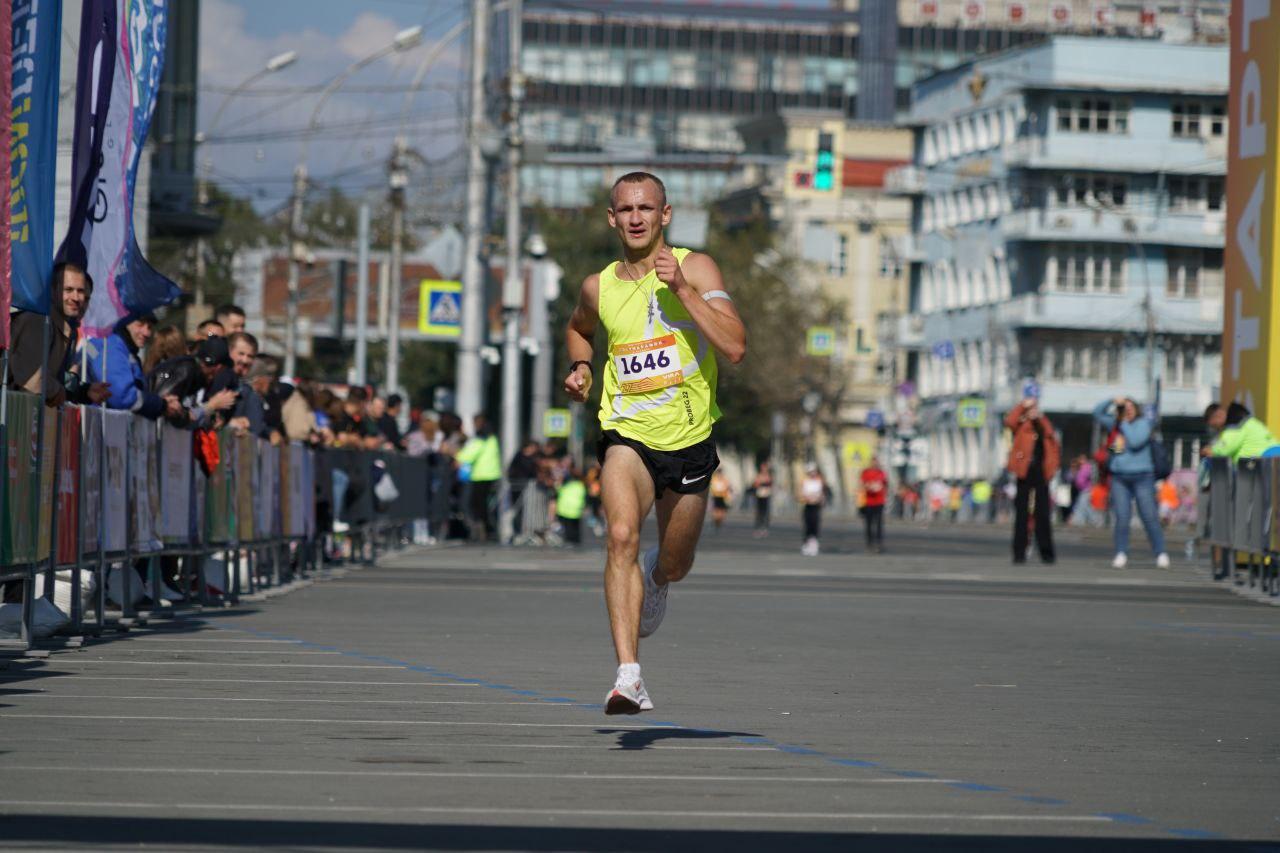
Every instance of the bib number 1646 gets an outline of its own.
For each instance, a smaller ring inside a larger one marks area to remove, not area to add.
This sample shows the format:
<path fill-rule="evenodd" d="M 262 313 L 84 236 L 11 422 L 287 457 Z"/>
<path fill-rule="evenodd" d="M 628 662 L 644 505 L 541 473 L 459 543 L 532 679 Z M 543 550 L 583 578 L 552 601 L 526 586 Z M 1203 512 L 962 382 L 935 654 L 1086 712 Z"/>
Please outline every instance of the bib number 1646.
<path fill-rule="evenodd" d="M 620 391 L 624 394 L 631 394 L 653 391 L 683 382 L 683 370 L 681 365 L 675 336 L 671 334 L 647 340 L 616 345 L 611 351 Z"/>

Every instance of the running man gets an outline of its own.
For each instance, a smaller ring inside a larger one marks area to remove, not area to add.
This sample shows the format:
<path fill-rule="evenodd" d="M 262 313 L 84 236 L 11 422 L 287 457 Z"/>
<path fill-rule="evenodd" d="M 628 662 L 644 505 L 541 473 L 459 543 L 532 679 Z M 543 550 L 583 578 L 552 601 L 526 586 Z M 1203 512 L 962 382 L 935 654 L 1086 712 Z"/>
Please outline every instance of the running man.
<path fill-rule="evenodd" d="M 602 467 L 602 500 L 608 527 L 605 596 L 618 665 L 615 685 L 606 697 L 605 714 L 636 713 L 654 708 L 645 689 L 638 660 L 639 639 L 655 632 L 664 617 L 669 584 L 683 579 L 690 571 L 707 508 L 709 480 L 720 463 L 710 434 L 720 413 L 716 403 L 717 351 L 736 364 L 745 356 L 747 333 L 711 257 L 666 244 L 663 231 L 673 216 L 662 181 L 649 173 L 632 172 L 616 180 L 606 217 L 622 244 L 622 259 L 586 278 L 565 335 L 570 365 L 563 387 L 572 399 L 585 402 L 593 382 L 593 337 L 599 324 L 606 330 L 608 356 L 601 367 L 603 385 L 599 418 L 603 432 L 598 452 Z M 656 502 L 659 545 L 647 551 L 640 564 L 639 541 L 642 523 Z"/>

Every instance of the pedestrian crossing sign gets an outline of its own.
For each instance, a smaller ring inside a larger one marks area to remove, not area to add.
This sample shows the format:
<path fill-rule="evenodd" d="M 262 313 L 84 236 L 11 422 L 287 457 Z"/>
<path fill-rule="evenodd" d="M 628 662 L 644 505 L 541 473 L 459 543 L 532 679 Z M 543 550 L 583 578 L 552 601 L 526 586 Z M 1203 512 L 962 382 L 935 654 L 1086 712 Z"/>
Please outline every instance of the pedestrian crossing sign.
<path fill-rule="evenodd" d="M 461 327 L 461 307 L 462 285 L 456 281 L 422 280 L 420 287 L 418 329 L 422 334 L 439 338 L 456 339 L 460 337 Z"/>
<path fill-rule="evenodd" d="M 835 353 L 835 328 L 825 326 L 815 326 L 808 328 L 806 336 L 806 350 L 808 355 L 818 357 L 832 357 Z"/>
<path fill-rule="evenodd" d="M 567 438 L 570 434 L 570 410 L 561 408 L 548 408 L 544 414 L 544 433 L 547 438 Z"/>
<path fill-rule="evenodd" d="M 983 398 L 967 397 L 960 400 L 956 412 L 957 425 L 962 428 L 979 428 L 983 426 L 986 420 L 987 412 L 986 402 Z"/>

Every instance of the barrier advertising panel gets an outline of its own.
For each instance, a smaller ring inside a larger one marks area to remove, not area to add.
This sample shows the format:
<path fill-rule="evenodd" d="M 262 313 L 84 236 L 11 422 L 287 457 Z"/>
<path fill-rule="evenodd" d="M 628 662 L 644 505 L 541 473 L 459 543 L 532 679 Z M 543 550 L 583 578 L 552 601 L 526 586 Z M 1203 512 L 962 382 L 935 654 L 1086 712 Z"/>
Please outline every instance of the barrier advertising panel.
<path fill-rule="evenodd" d="M 257 472 L 256 450 L 257 440 L 249 435 L 240 435 L 235 437 L 235 515 L 238 525 L 236 536 L 239 542 L 247 542 L 256 539 L 256 528 L 254 514 L 254 491 Z"/>
<path fill-rule="evenodd" d="M 235 533 L 232 518 L 231 468 L 233 463 L 234 441 L 232 436 L 225 431 L 218 434 L 219 456 L 218 463 L 209 474 L 206 481 L 204 524 L 206 541 L 216 543 L 224 543 L 232 541 Z"/>
<path fill-rule="evenodd" d="M 260 538 L 274 537 L 278 532 L 277 511 L 279 464 L 279 448 L 259 439 L 257 443 L 257 483 L 254 491 L 256 528 Z"/>
<path fill-rule="evenodd" d="M 189 539 L 190 525 L 192 470 L 192 433 L 163 422 L 160 428 L 159 450 L 161 471 L 160 488 L 161 504 L 159 535 L 165 543 L 185 543 Z"/>
<path fill-rule="evenodd" d="M 60 413 L 59 424 L 61 445 L 56 482 L 58 495 L 57 506 L 58 515 L 56 560 L 60 564 L 69 564 L 75 562 L 79 530 L 79 503 L 78 476 L 82 458 L 80 433 L 81 408 L 68 406 Z"/>
<path fill-rule="evenodd" d="M 81 417 L 83 426 L 81 488 L 83 492 L 82 544 L 85 553 L 97 552 L 99 543 L 100 521 L 102 514 L 102 492 L 103 411 L 100 407 L 89 406 L 81 409 Z"/>
<path fill-rule="evenodd" d="M 7 565 L 34 562 L 37 558 L 34 487 L 37 396 L 17 392 L 8 394 L 7 430 L 6 437 L 7 481 L 3 511 L 6 534 L 3 538 L 0 562 Z"/>
<path fill-rule="evenodd" d="M 161 547 L 157 530 L 160 512 L 158 470 L 156 446 L 156 431 L 153 423 L 140 421 L 135 423 L 129 434 L 129 505 L 132 517 L 130 545 L 134 550 L 143 552 L 157 550 Z"/>
<path fill-rule="evenodd" d="M 56 411 L 46 409 L 43 421 L 43 438 L 40 468 L 40 490 L 38 499 L 38 509 L 39 525 L 37 547 L 37 560 L 48 559 L 51 540 L 54 503 L 52 499 L 56 472 L 54 466 L 56 449 L 54 445 L 58 435 L 58 420 Z"/>
<path fill-rule="evenodd" d="M 104 549 L 109 552 L 121 552 L 126 549 L 128 525 L 127 501 L 128 487 L 126 480 L 129 429 L 132 417 L 129 412 L 103 411 L 103 444 L 106 466 L 102 505 L 101 526 Z"/>

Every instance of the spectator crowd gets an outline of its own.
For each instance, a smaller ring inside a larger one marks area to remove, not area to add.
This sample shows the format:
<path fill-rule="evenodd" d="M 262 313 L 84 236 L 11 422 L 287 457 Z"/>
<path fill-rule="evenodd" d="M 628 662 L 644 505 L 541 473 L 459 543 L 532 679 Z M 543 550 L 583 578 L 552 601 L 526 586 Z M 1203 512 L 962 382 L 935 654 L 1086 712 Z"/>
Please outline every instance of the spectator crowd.
<path fill-rule="evenodd" d="M 415 524 L 413 539 L 424 544 L 448 537 L 490 541 L 497 539 L 503 459 L 498 439 L 483 415 L 477 415 L 470 435 L 455 412 L 410 411 L 399 394 L 380 395 L 373 387 L 318 382 L 282 375 L 282 359 L 261 351 L 258 339 L 246 330 L 246 312 L 234 304 L 221 305 L 187 337 L 179 326 L 160 323 L 152 313 L 125 316 L 106 337 L 82 337 L 79 326 L 92 294 L 93 280 L 76 265 L 64 264 L 55 268 L 48 328 L 44 315 L 21 311 L 12 314 L 8 388 L 42 395 L 51 407 L 68 402 L 127 411 L 197 432 L 196 452 L 199 459 L 201 437 L 228 430 L 276 443 L 301 442 L 313 447 L 400 451 L 428 459 L 427 518 Z M 584 474 L 555 443 L 530 443 L 513 456 L 508 465 L 517 516 L 533 504 L 521 495 L 539 496 L 537 519 L 526 522 L 524 527 L 545 540 L 580 541 L 583 517 L 599 533 L 599 466 Z M 376 484 L 377 471 L 367 479 L 336 467 L 333 472 L 332 503 L 322 524 L 340 534 L 348 530 L 343 511 Z M 421 484 L 396 484 L 415 489 Z"/>

